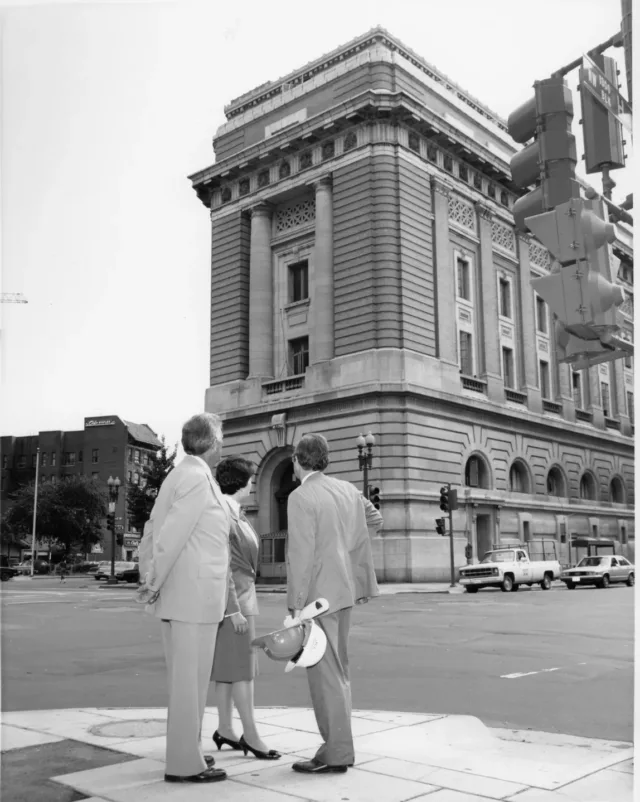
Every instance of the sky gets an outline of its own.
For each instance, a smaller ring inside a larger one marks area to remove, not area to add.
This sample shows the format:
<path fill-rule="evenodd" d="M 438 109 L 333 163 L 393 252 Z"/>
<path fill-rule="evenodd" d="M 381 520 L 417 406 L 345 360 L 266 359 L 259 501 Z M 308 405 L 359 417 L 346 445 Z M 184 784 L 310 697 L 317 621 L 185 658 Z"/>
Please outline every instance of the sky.
<path fill-rule="evenodd" d="M 531 85 L 620 30 L 621 0 L 447 0 L 386 0 L 323 0 L 321 4 L 290 2 L 149 1 L 6 3 L 1 2 L 0 290 L 24 293 L 29 303 L 0 305 L 0 434 L 25 435 L 51 429 L 82 429 L 85 416 L 110 415 L 149 425 L 171 443 L 178 441 L 183 420 L 203 409 L 209 380 L 210 220 L 186 176 L 213 163 L 212 136 L 225 119 L 223 108 L 232 99 L 269 80 L 275 80 L 379 24 L 504 118 L 533 93 Z M 615 172 L 614 201 L 621 202 L 631 189 L 631 168 Z M 623 50 L 608 51 L 619 61 L 621 89 L 626 94 Z M 567 80 L 578 102 L 576 71 Z M 572 127 L 581 148 L 578 109 Z M 598 175 L 589 179 L 599 189 Z"/>

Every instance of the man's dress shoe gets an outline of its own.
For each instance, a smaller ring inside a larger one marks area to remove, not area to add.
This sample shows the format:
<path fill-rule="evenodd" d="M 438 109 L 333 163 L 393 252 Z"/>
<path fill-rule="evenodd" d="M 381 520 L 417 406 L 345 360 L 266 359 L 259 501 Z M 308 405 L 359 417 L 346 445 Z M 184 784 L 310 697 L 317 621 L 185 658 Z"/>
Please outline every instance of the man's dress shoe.
<path fill-rule="evenodd" d="M 223 770 L 210 767 L 198 774 L 189 776 L 185 776 L 165 774 L 163 779 L 167 782 L 172 782 L 177 783 L 181 782 L 202 783 L 206 783 L 215 782 L 227 779 L 227 773 Z"/>
<path fill-rule="evenodd" d="M 346 773 L 348 768 L 346 765 L 334 766 L 330 766 L 322 763 L 314 758 L 309 761 L 303 761 L 297 762 L 292 765 L 292 769 L 297 772 L 314 774 L 319 773 Z"/>

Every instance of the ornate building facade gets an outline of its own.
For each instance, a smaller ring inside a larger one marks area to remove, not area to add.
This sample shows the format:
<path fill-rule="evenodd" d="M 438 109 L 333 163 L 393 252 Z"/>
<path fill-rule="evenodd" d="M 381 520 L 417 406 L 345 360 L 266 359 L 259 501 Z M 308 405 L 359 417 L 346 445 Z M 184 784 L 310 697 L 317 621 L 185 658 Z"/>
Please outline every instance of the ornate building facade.
<path fill-rule="evenodd" d="M 217 163 L 190 177 L 199 198 L 210 211 L 212 228 L 211 379 L 204 406 L 225 418 L 225 453 L 241 453 L 258 464 L 255 498 L 248 512 L 262 537 L 262 576 L 282 578 L 286 543 L 286 498 L 294 486 L 291 449 L 303 432 L 322 432 L 330 440 L 333 474 L 360 484 L 355 438 L 371 430 L 376 439 L 370 483 L 380 488 L 385 526 L 373 544 L 379 580 L 426 581 L 449 578 L 448 540 L 435 533 L 440 487 L 449 481 L 459 491 L 460 508 L 454 515 L 456 564 L 479 558 L 492 544 L 555 539 L 562 562 L 569 562 L 571 534 L 613 539 L 633 557 L 633 379 L 630 359 L 577 372 L 555 362 L 551 316 L 530 285 L 531 278 L 549 272 L 550 256 L 535 239 L 516 233 L 510 209 L 519 194 L 509 175 L 509 159 L 516 149 L 500 118 L 381 28 L 377 28 L 278 81 L 267 83 L 232 102 L 213 142 Z M 633 292 L 631 235 L 623 226 L 609 256 L 629 294 Z"/>

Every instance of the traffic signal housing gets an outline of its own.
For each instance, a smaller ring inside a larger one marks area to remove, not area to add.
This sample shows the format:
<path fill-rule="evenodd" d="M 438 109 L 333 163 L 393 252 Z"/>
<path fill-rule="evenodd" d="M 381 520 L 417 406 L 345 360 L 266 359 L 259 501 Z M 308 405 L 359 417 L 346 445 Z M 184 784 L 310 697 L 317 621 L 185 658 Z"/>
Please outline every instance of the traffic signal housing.
<path fill-rule="evenodd" d="M 119 546 L 123 546 L 124 542 L 124 538 L 123 534 L 117 534 L 116 537 L 116 544 Z"/>
<path fill-rule="evenodd" d="M 115 527 L 115 513 L 108 513 L 106 518 L 107 524 L 107 528 L 112 531 L 114 531 Z"/>
<path fill-rule="evenodd" d="M 577 154 L 575 138 L 571 132 L 571 125 L 573 117 L 573 103 L 571 91 L 561 77 L 554 77 L 534 83 L 535 95 L 509 115 L 507 123 L 508 132 L 517 143 L 525 144 L 533 137 L 534 141 L 512 157 L 510 164 L 513 182 L 524 189 L 536 184 L 535 189 L 517 200 L 512 209 L 517 229 L 524 231 L 527 227 L 526 218 L 539 214 L 573 198 L 578 198 L 580 192 L 575 173 Z"/>
<path fill-rule="evenodd" d="M 457 490 L 452 489 L 448 486 L 443 486 L 440 490 L 440 509 L 446 513 L 458 509 Z"/>
<path fill-rule="evenodd" d="M 599 172 L 606 166 L 609 170 L 625 167 L 625 158 L 622 135 L 622 126 L 606 106 L 595 97 L 588 85 L 597 87 L 602 97 L 618 111 L 618 104 L 616 91 L 618 74 L 615 59 L 595 54 L 590 56 L 591 68 L 588 63 L 580 69 L 580 86 L 584 148 L 585 169 L 587 174 Z"/>
<path fill-rule="evenodd" d="M 380 498 L 380 488 L 373 486 L 369 486 L 368 491 L 368 497 L 371 502 L 378 511 L 381 505 Z"/>
<path fill-rule="evenodd" d="M 440 535 L 446 535 L 445 520 L 444 518 L 439 518 L 437 519 L 436 520 L 436 532 Z"/>

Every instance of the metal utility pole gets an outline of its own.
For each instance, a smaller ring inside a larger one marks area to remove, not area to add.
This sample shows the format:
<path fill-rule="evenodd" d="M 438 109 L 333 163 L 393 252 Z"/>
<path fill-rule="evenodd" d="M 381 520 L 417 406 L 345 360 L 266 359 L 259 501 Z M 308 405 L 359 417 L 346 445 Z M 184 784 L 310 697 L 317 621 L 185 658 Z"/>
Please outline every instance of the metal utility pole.
<path fill-rule="evenodd" d="M 450 549 L 450 564 L 451 578 L 450 587 L 456 587 L 455 574 L 454 543 L 453 519 L 452 498 L 451 484 L 447 484 L 449 504 L 449 527 Z M 455 505 L 457 508 L 457 503 Z"/>
<path fill-rule="evenodd" d="M 622 16 L 621 30 L 623 47 L 624 51 L 629 104 L 632 105 L 632 0 L 621 0 Z"/>
<path fill-rule="evenodd" d="M 39 447 L 38 447 L 36 451 L 36 471 L 35 476 L 34 499 L 32 531 L 32 549 L 31 572 L 31 578 L 34 578 L 35 555 L 36 549 L 36 531 L 37 509 L 38 490 L 39 482 L 40 449 Z"/>

